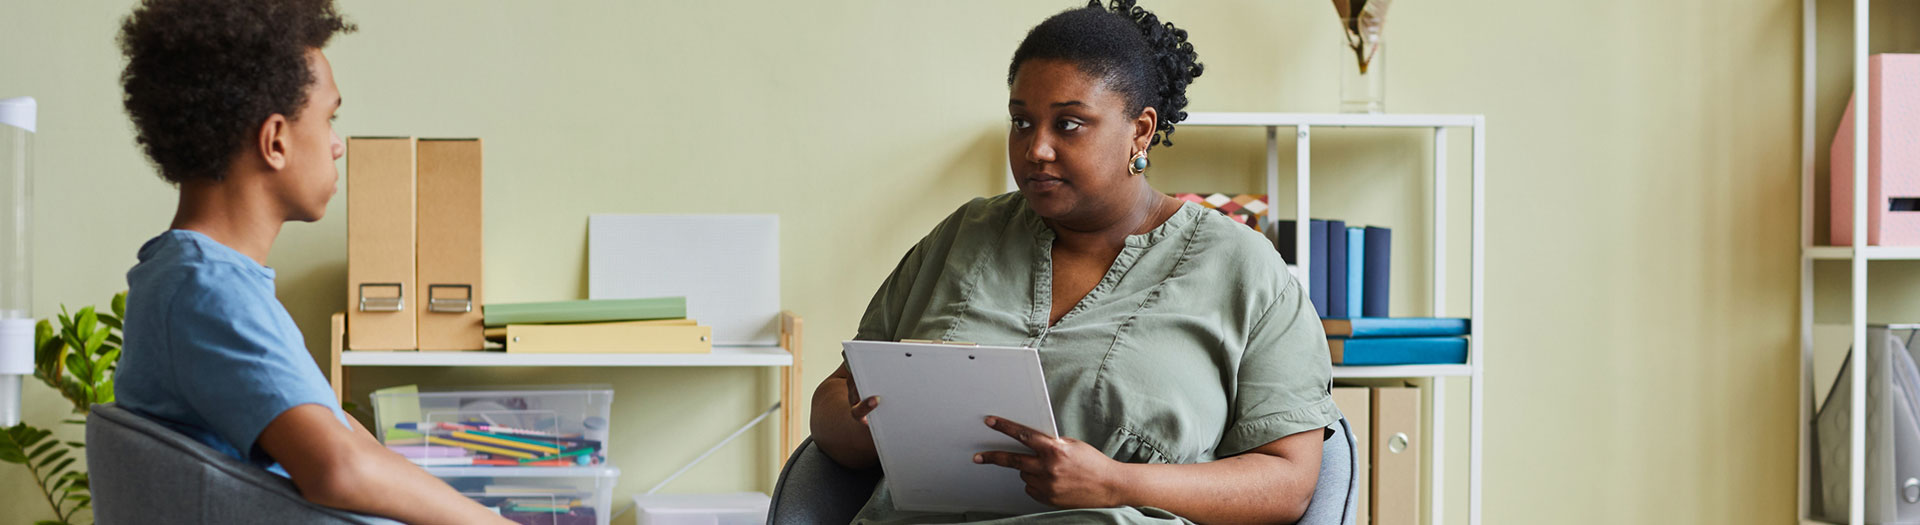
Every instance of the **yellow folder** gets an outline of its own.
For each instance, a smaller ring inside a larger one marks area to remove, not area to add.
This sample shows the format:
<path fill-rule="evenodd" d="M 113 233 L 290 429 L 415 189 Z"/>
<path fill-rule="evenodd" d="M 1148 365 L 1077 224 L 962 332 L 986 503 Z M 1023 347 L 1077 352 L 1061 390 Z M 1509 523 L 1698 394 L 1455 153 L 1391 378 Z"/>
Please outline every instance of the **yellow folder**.
<path fill-rule="evenodd" d="M 692 320 L 671 320 L 667 321 L 642 321 L 553 325 L 549 324 L 507 325 L 505 335 L 506 351 L 510 353 L 710 353 L 712 349 L 712 327 L 699 326 Z"/>

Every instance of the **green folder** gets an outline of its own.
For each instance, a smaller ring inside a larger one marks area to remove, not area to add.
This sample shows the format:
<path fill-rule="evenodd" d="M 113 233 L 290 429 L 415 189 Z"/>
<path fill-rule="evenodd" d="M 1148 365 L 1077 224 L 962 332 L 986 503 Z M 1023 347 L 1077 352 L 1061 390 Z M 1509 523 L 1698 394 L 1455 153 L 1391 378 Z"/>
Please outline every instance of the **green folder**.
<path fill-rule="evenodd" d="M 686 318 L 686 302 L 684 297 L 664 297 L 660 298 L 567 301 L 532 303 L 488 304 L 483 306 L 484 326 L 495 327 L 513 324 L 548 324 L 673 319 Z"/>

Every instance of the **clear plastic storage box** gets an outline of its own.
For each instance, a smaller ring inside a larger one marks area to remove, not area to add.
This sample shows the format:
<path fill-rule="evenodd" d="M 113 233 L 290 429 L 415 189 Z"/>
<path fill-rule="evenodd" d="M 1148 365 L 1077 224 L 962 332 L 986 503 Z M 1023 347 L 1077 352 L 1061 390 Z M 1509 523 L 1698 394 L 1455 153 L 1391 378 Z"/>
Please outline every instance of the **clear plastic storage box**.
<path fill-rule="evenodd" d="M 523 525 L 608 525 L 612 515 L 613 491 L 620 473 L 616 467 L 602 465 L 586 467 L 509 468 L 493 467 L 429 467 L 429 472 L 445 481 L 457 491 L 482 505 L 499 511 L 503 517 Z"/>
<path fill-rule="evenodd" d="M 765 494 L 754 492 L 698 494 L 654 494 L 633 496 L 638 525 L 758 525 L 767 523 L 771 499 Z"/>
<path fill-rule="evenodd" d="M 605 465 L 613 389 L 604 385 L 568 385 L 478 389 L 452 389 L 421 391 L 388 389 L 372 394 L 378 436 L 389 448 L 424 467 L 531 467 L 563 468 Z"/>

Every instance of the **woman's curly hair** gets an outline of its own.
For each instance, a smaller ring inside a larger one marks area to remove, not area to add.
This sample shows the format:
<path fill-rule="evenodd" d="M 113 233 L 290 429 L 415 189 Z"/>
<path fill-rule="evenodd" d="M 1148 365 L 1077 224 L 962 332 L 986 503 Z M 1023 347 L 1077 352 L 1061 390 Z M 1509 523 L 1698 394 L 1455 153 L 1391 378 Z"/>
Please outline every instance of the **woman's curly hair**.
<path fill-rule="evenodd" d="M 1086 7 L 1065 11 L 1049 18 L 1031 30 L 1014 53 L 1008 75 L 1010 87 L 1023 62 L 1034 59 L 1058 59 L 1074 63 L 1082 72 L 1102 79 L 1108 88 L 1120 94 L 1128 103 L 1128 113 L 1136 115 L 1146 107 L 1154 107 L 1158 115 L 1155 134 L 1148 147 L 1158 143 L 1170 146 L 1174 125 L 1186 118 L 1187 86 L 1204 71 L 1186 31 L 1161 21 L 1156 15 L 1136 5 L 1134 0 L 1114 0 L 1104 8 L 1099 0 L 1092 0 Z"/>
<path fill-rule="evenodd" d="M 330 0 L 145 0 L 123 21 L 117 42 L 128 62 L 121 75 L 125 107 L 134 126 L 138 142 L 166 180 L 175 184 L 195 180 L 222 179 L 235 153 L 247 143 L 258 125 L 275 113 L 293 120 L 308 101 L 308 87 L 315 82 L 305 53 L 324 47 L 334 34 L 354 31 L 356 27 L 338 13 Z"/>

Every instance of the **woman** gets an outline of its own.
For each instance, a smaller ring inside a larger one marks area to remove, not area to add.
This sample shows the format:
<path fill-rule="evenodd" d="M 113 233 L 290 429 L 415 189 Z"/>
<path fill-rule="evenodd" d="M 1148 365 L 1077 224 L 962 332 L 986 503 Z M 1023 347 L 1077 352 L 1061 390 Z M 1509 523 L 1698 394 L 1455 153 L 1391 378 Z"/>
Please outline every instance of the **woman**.
<path fill-rule="evenodd" d="M 1185 88 L 1203 70 L 1184 32 L 1124 0 L 1106 9 L 1095 3 L 1053 16 L 1032 30 L 1015 53 L 1009 71 L 1009 159 L 1020 191 L 967 203 L 916 244 L 880 288 L 860 323 L 858 340 L 932 339 L 1031 346 L 1040 352 L 1061 438 L 1049 438 L 1010 421 L 990 417 L 983 423 L 1023 441 L 1035 453 L 984 452 L 975 461 L 1020 470 L 1029 494 L 1061 511 L 1018 517 L 932 514 L 895 510 L 883 481 L 856 521 L 867 523 L 916 523 L 1007 518 L 1027 522 L 1293 522 L 1301 516 L 1316 484 L 1325 429 L 1342 417 L 1329 396 L 1330 362 L 1322 330 L 1299 284 L 1288 276 L 1272 244 L 1242 224 L 1153 190 L 1144 176 L 1151 147 L 1167 141 L 1186 104 Z M 878 461 L 865 420 L 881 400 L 860 397 L 844 365 L 817 389 L 812 420 L 814 440 L 836 462 L 855 469 L 874 468 Z"/>

